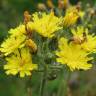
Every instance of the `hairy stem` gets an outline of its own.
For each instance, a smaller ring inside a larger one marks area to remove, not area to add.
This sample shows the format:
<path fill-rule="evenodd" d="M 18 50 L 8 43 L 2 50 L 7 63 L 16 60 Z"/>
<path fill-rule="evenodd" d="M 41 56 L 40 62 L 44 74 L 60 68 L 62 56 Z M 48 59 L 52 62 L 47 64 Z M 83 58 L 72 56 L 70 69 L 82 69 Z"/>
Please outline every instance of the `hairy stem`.
<path fill-rule="evenodd" d="M 40 88 L 40 96 L 46 96 L 44 95 L 45 91 L 46 79 L 47 71 L 45 66 L 45 68 L 43 74 L 41 83 Z"/>
<path fill-rule="evenodd" d="M 28 96 L 32 96 L 32 88 L 30 87 L 27 88 Z"/>

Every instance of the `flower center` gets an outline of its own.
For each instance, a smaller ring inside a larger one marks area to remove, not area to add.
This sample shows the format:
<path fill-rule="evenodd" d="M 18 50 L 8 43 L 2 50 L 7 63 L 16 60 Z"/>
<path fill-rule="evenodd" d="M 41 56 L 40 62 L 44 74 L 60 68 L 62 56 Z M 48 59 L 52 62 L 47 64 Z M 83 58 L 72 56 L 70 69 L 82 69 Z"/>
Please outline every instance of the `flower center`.
<path fill-rule="evenodd" d="M 26 60 L 21 59 L 20 66 L 21 67 L 24 65 L 25 61 Z"/>

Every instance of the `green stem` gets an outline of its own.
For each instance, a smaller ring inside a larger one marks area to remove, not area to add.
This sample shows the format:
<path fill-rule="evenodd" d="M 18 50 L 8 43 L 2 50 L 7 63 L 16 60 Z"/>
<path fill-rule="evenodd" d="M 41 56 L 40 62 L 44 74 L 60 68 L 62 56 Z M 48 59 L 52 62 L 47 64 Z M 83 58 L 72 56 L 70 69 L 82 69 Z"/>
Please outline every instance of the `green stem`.
<path fill-rule="evenodd" d="M 32 77 L 28 78 L 28 81 L 26 82 L 27 92 L 27 96 L 32 96 L 32 88 L 31 81 Z"/>
<path fill-rule="evenodd" d="M 46 87 L 45 89 L 47 78 L 47 69 L 46 62 L 44 61 L 46 57 L 45 54 L 48 52 L 49 48 L 48 49 L 49 40 L 48 39 L 44 42 L 43 42 L 41 51 L 42 51 L 43 56 L 42 61 L 43 67 L 44 67 L 42 79 L 40 87 L 40 96 L 46 96 L 45 94 L 46 92 L 45 91 Z"/>
<path fill-rule="evenodd" d="M 30 86 L 28 89 L 27 87 L 28 96 L 32 96 L 32 88 Z"/>
<path fill-rule="evenodd" d="M 54 66 L 48 66 L 49 68 L 54 69 L 60 69 L 60 71 L 63 67 L 64 66 L 60 66 L 58 65 L 59 66 L 56 65 Z"/>
<path fill-rule="evenodd" d="M 40 96 L 46 96 L 44 95 L 45 91 L 44 88 L 45 90 L 46 81 L 46 77 L 47 73 L 46 66 L 43 73 L 43 76 L 40 87 Z"/>

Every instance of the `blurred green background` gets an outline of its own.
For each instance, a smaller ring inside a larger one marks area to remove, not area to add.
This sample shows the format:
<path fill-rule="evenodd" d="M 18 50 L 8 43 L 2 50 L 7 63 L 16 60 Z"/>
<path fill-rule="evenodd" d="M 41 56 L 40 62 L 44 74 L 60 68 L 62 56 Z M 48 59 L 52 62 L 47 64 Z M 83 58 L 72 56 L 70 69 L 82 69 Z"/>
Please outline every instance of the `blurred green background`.
<path fill-rule="evenodd" d="M 96 96 L 96 70 L 95 63 L 93 69 L 89 71 L 85 71 L 75 72 L 71 73 L 70 81 L 69 86 L 71 90 L 68 90 L 70 89 L 64 87 L 63 85 L 66 85 L 66 81 L 64 81 L 64 79 L 66 75 L 66 73 L 64 74 L 61 73 L 65 72 L 61 70 L 60 75 L 59 77 L 54 80 L 50 80 L 47 82 L 47 86 L 46 91 L 47 92 L 50 94 L 49 96 L 65 96 L 63 95 L 62 95 L 64 91 L 65 92 L 67 89 L 67 95 L 65 95 L 66 96 Z M 7 35 L 8 30 L 17 26 L 22 22 L 23 22 L 23 14 L 25 10 L 27 10 L 31 13 L 38 11 L 37 6 L 38 3 L 46 3 L 46 0 L 0 0 L 0 43 L 2 42 Z M 0 59 L 0 65 L 1 63 L 0 72 L 0 96 L 31 96 L 28 94 L 32 94 L 32 96 L 39 96 L 38 93 L 39 95 L 40 82 L 41 82 L 40 80 L 42 76 L 42 74 L 37 73 L 39 74 L 34 73 L 31 80 L 29 79 L 31 78 L 25 78 L 21 79 L 17 77 L 7 76 L 2 69 L 3 69 L 2 66 L 4 63 L 2 59 Z M 87 3 L 91 4 L 91 6 L 95 6 L 96 4 L 96 0 L 70 0 L 71 4 L 75 5 L 78 1 L 82 1 L 83 6 L 85 7 Z M 57 4 L 57 0 L 53 0 L 54 4 Z M 32 93 L 30 93 L 30 88 L 32 91 Z"/>

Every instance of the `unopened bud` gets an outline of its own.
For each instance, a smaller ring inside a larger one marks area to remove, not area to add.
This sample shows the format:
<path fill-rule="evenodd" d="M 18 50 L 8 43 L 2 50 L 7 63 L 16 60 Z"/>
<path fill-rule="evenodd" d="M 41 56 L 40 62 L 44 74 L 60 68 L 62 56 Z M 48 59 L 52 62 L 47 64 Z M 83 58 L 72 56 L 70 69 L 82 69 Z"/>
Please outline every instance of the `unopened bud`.
<path fill-rule="evenodd" d="M 64 8 L 64 4 L 63 0 L 58 0 L 58 7 L 59 9 L 63 9 Z"/>
<path fill-rule="evenodd" d="M 95 14 L 95 10 L 93 9 L 90 10 L 90 15 L 94 16 L 93 15 Z"/>
<path fill-rule="evenodd" d="M 40 2 L 37 6 L 39 10 L 46 10 L 46 8 L 45 4 L 41 3 Z"/>
<path fill-rule="evenodd" d="M 47 0 L 47 6 L 52 9 L 54 8 L 54 4 L 53 4 L 52 0 Z"/>
<path fill-rule="evenodd" d="M 24 23 L 26 24 L 31 20 L 31 16 L 28 11 L 25 11 L 24 14 Z"/>
<path fill-rule="evenodd" d="M 27 40 L 26 41 L 26 45 L 33 50 L 31 51 L 35 53 L 37 50 L 37 46 L 35 42 L 33 40 L 29 39 Z"/>

